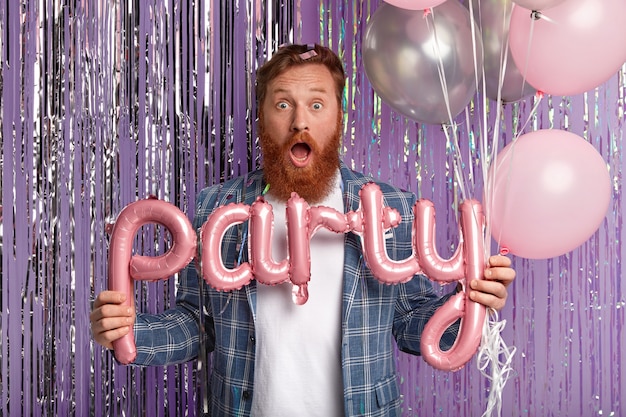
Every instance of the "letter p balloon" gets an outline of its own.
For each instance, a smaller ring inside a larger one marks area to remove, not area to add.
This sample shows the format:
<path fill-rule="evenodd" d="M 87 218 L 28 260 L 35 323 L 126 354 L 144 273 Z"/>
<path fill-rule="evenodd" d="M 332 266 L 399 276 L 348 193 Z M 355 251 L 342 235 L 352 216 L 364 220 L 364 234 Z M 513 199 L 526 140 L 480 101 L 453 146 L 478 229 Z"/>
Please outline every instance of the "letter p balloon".
<path fill-rule="evenodd" d="M 196 235 L 191 224 L 185 214 L 172 204 L 158 199 L 147 199 L 134 202 L 125 207 L 120 213 L 114 225 L 111 235 L 108 262 L 108 289 L 115 291 L 121 291 L 127 295 L 125 305 L 134 306 L 133 280 L 145 280 L 152 281 L 166 279 L 181 270 L 193 259 L 197 244 Z M 133 241 L 137 232 L 141 226 L 151 223 L 159 224 L 167 228 L 171 235 L 172 243 L 170 248 L 165 254 L 155 257 L 136 255 L 132 254 Z M 112 343 L 116 359 L 123 364 L 130 364 L 136 358 L 136 349 L 132 327 L 130 333 Z"/>

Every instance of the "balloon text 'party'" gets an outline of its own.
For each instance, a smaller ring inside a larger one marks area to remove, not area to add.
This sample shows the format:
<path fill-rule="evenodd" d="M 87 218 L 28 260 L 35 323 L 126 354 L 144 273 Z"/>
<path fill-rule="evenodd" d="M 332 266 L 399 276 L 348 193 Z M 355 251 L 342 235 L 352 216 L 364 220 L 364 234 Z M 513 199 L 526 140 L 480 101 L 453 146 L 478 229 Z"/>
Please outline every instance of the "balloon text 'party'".
<path fill-rule="evenodd" d="M 294 192 L 287 202 L 286 211 L 288 254 L 286 259 L 275 261 L 271 252 L 273 216 L 272 206 L 259 197 L 253 204 L 232 203 L 216 208 L 200 229 L 201 252 L 200 265 L 203 279 L 216 290 L 227 291 L 239 289 L 248 284 L 254 279 L 263 284 L 274 285 L 289 281 L 293 284 L 293 302 L 304 305 L 308 298 L 307 286 L 310 279 L 310 240 L 321 227 L 337 233 L 353 232 L 361 238 L 364 260 L 377 280 L 385 284 L 397 284 L 409 281 L 415 274 L 421 273 L 438 282 L 469 281 L 482 278 L 485 266 L 484 241 L 484 218 L 481 205 L 473 200 L 463 202 L 461 206 L 459 247 L 450 259 L 441 259 L 435 247 L 435 213 L 433 204 L 427 200 L 418 200 L 413 207 L 412 255 L 402 260 L 390 260 L 385 245 L 385 234 L 400 223 L 401 217 L 397 210 L 384 206 L 382 191 L 375 183 L 367 183 L 360 191 L 360 208 L 344 214 L 325 206 L 311 206 Z M 112 232 L 109 259 L 109 289 L 126 292 L 128 301 L 132 303 L 132 279 L 145 280 L 164 279 L 180 270 L 190 262 L 197 247 L 197 240 L 190 224 L 183 212 L 173 205 L 159 200 L 149 199 L 131 203 L 121 212 Z M 475 352 L 479 344 L 485 315 L 485 307 L 470 300 L 463 290 L 441 307 L 427 324 L 422 335 L 422 353 L 425 360 L 437 369 L 454 370 L 461 368 Z M 148 223 L 157 223 L 166 227 L 172 234 L 172 245 L 166 254 L 158 257 L 132 256 L 132 242 L 139 227 Z M 248 221 L 248 246 L 249 262 L 243 262 L 233 268 L 225 266 L 221 254 L 222 240 L 228 229 Z M 116 358 L 123 363 L 131 363 L 136 355 L 131 330 L 130 342 L 126 337 L 114 343 Z M 453 348 L 444 352 L 439 347 L 439 340 L 447 328 L 459 318 L 464 320 Z"/>

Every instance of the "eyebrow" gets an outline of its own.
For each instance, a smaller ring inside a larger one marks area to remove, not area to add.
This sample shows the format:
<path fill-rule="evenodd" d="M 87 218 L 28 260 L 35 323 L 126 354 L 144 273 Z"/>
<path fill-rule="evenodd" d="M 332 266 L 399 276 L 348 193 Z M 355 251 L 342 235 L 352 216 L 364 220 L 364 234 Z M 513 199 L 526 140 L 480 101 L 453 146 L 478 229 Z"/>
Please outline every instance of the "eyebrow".
<path fill-rule="evenodd" d="M 314 87 L 308 90 L 312 92 L 324 93 L 328 93 L 329 89 L 322 87 Z M 275 94 L 280 93 L 288 93 L 292 92 L 288 89 L 280 87 L 276 88 L 270 91 Z"/>

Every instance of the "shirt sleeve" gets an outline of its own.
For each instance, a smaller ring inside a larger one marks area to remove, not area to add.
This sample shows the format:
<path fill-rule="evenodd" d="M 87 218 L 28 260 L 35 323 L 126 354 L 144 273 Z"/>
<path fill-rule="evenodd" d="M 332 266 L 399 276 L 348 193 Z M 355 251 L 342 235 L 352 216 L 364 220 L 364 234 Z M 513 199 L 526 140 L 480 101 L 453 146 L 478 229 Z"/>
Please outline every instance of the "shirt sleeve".
<path fill-rule="evenodd" d="M 185 362 L 197 358 L 200 338 L 199 298 L 199 286 L 197 273 L 194 265 L 190 264 L 180 274 L 177 295 L 176 306 L 159 314 L 150 314 L 138 313 L 134 327 L 137 352 L 137 356 L 134 362 L 135 365 L 167 365 Z M 212 319 L 206 318 L 205 327 L 209 334 L 213 333 Z"/>
<path fill-rule="evenodd" d="M 454 291 L 442 297 L 436 294 L 431 281 L 425 275 L 416 275 L 412 280 L 399 286 L 399 294 L 396 301 L 394 324 L 394 334 L 399 349 L 404 352 L 417 355 L 421 355 L 420 348 L 421 336 L 426 324 L 438 308 L 442 306 L 456 292 Z M 440 342 L 440 348 L 445 351 L 453 345 L 459 329 L 459 321 L 457 321 L 444 332 Z"/>

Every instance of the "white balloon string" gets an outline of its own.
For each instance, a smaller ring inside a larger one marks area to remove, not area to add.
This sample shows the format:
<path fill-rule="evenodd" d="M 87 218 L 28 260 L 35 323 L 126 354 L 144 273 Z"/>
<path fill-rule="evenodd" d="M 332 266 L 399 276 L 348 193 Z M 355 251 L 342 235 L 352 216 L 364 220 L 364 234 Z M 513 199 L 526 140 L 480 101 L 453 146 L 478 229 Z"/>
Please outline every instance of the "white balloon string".
<path fill-rule="evenodd" d="M 460 187 L 461 197 L 463 200 L 467 199 L 466 187 L 461 170 L 462 164 L 462 156 L 458 145 L 458 129 L 451 112 L 450 103 L 443 62 L 436 30 L 434 23 L 435 17 L 433 7 L 429 10 L 424 12 L 424 16 L 428 28 L 434 40 L 433 46 L 435 54 L 438 58 L 438 74 L 442 88 L 444 101 L 450 124 L 450 126 L 442 125 L 447 141 L 453 149 L 453 170 L 456 183 Z M 431 26 L 428 16 L 432 16 L 433 21 Z M 452 128 L 452 134 L 451 136 L 448 128 Z"/>
<path fill-rule="evenodd" d="M 480 38 L 475 37 L 475 28 L 480 26 L 476 21 L 476 17 L 474 11 L 474 2 L 470 0 L 468 3 L 469 8 L 470 22 L 472 29 L 472 36 L 473 54 L 475 70 L 476 89 L 483 105 L 483 118 L 478 120 L 480 136 L 487 133 L 487 112 L 485 104 L 487 102 L 485 78 L 486 78 L 484 65 L 479 65 L 476 46 L 478 40 L 482 42 L 482 36 L 479 32 Z M 465 107 L 465 116 L 469 142 L 477 142 L 477 146 L 484 142 L 478 140 L 471 128 L 469 106 Z M 474 163 L 468 163 L 470 179 L 475 179 L 474 167 Z M 468 160 L 472 162 L 472 150 L 470 145 L 468 148 Z M 478 3 L 478 13 L 480 22 L 481 8 L 480 3 Z M 483 61 L 484 59 L 484 46 L 483 48 Z M 479 66 L 481 71 L 479 76 Z M 483 151 L 482 146 L 479 150 Z M 473 191 L 475 192 L 475 186 Z"/>
<path fill-rule="evenodd" d="M 477 26 L 473 10 L 473 1 L 469 1 L 469 7 L 470 23 L 472 39 L 472 45 L 473 59 L 475 74 L 475 83 L 476 91 L 480 91 L 479 87 L 482 79 L 483 86 L 484 88 L 485 73 L 484 69 L 484 65 L 479 65 L 478 59 L 477 48 L 477 39 L 478 41 L 476 30 Z M 483 73 L 481 77 L 479 77 L 479 72 Z M 483 87 L 483 96 L 485 93 Z M 484 57 L 484 47 L 483 49 L 483 55 Z M 482 44 L 482 37 L 480 40 Z M 478 70 L 480 66 L 481 71 Z M 481 59 L 484 59 L 482 56 Z M 480 5 L 479 8 L 480 11 Z"/>
<path fill-rule="evenodd" d="M 489 313 L 485 319 L 481 343 L 477 356 L 477 366 L 483 376 L 487 379 L 489 394 L 485 412 L 482 417 L 491 417 L 496 410 L 498 417 L 501 413 L 502 405 L 502 393 L 509 377 L 512 372 L 511 362 L 516 349 L 508 347 L 501 336 L 501 332 L 505 325 L 505 321 L 498 322 L 498 316 L 496 310 L 488 309 Z M 483 67 L 482 92 L 482 119 L 480 141 L 481 154 L 483 155 L 481 167 L 485 186 L 485 204 L 492 206 L 492 196 L 493 185 L 488 184 L 496 178 L 489 179 L 488 173 L 491 162 L 495 168 L 498 151 L 501 116 L 503 107 L 502 100 L 502 91 L 507 63 L 508 39 L 500 49 L 500 64 L 497 90 L 496 111 L 492 136 L 490 137 L 488 131 L 488 100 L 486 94 L 486 83 L 485 72 Z M 491 223 L 489 217 L 491 210 L 485 210 L 485 242 L 484 247 L 486 260 L 491 253 Z M 502 18 L 503 29 L 507 26 L 505 9 Z M 470 14 L 473 19 L 472 1 L 470 1 Z M 480 2 L 478 6 L 480 15 Z"/>
<path fill-rule="evenodd" d="M 509 184 L 511 177 L 511 173 L 513 166 L 513 162 L 515 159 L 515 143 L 535 115 L 540 104 L 543 98 L 543 93 L 537 92 L 533 106 L 525 122 L 515 134 L 511 141 L 511 152 L 510 162 L 506 169 L 506 185 L 504 189 L 507 194 L 510 190 Z M 489 225 L 489 214 L 492 210 L 494 203 L 495 177 L 500 177 L 503 175 L 497 173 L 497 153 L 492 154 L 493 175 L 485 181 L 485 191 L 487 210 L 486 224 Z M 493 238 L 498 243 L 498 251 L 502 251 L 501 242 L 501 237 L 502 231 L 501 229 L 499 236 Z M 505 203 L 509 200 L 506 194 L 502 199 Z M 488 236 L 491 235 L 489 226 L 487 226 L 489 230 Z M 503 213 L 507 212 L 506 207 Z M 494 135 L 494 142 L 496 141 Z"/>
<path fill-rule="evenodd" d="M 526 81 L 526 77 L 528 70 L 530 53 L 532 44 L 534 29 L 535 20 L 535 16 L 540 16 L 540 12 L 531 12 L 531 22 L 527 47 L 526 58 L 524 62 L 524 67 L 522 73 L 522 89 Z"/>
<path fill-rule="evenodd" d="M 426 21 L 427 26 L 434 40 L 432 44 L 434 51 L 433 51 L 437 57 L 438 68 L 438 74 L 443 92 L 444 101 L 450 124 L 453 125 L 453 118 L 451 110 L 447 85 L 445 75 L 445 71 L 442 59 L 442 54 L 439 46 L 439 42 L 435 25 L 435 13 L 433 8 L 424 11 L 424 18 Z M 432 16 L 432 26 L 430 23 L 429 16 Z"/>
<path fill-rule="evenodd" d="M 481 417 L 491 417 L 495 411 L 497 416 L 501 416 L 502 402 L 502 392 L 507 381 L 515 372 L 511 366 L 512 359 L 516 351 L 516 347 L 508 347 L 502 338 L 501 333 L 506 324 L 506 320 L 498 321 L 498 313 L 494 310 L 489 308 L 488 313 L 483 329 L 481 344 L 477 354 L 477 365 L 482 375 L 490 382 L 490 386 L 486 409 Z"/>
<path fill-rule="evenodd" d="M 502 20 L 501 33 L 507 33 L 500 47 L 500 62 L 498 83 L 497 100 L 498 104 L 502 102 L 502 90 L 506 73 L 508 53 L 508 36 L 509 32 L 507 29 L 510 25 L 510 18 L 511 14 L 509 13 L 507 7 L 503 8 Z M 507 13 L 509 18 L 507 20 Z"/>
<path fill-rule="evenodd" d="M 490 144 L 488 128 L 488 104 L 486 80 L 486 75 L 484 65 L 482 67 L 482 76 L 479 82 L 478 75 L 478 67 L 476 49 L 476 38 L 473 38 L 474 52 L 474 59 L 476 71 L 476 79 L 478 95 L 481 101 L 482 107 L 482 118 L 478 118 L 479 128 L 478 127 L 479 135 L 475 135 L 473 131 L 469 128 L 471 126 L 470 121 L 469 109 L 466 107 L 465 111 L 466 123 L 470 140 L 476 140 L 480 153 L 483 157 L 481 160 L 481 168 L 483 179 L 488 178 L 488 174 L 490 149 Z M 483 231 L 485 236 L 484 253 L 485 261 L 491 253 L 491 243 L 490 234 L 488 218 L 487 219 L 488 212 L 485 210 L 485 230 Z M 495 122 L 493 140 L 490 142 L 497 147 L 497 140 L 499 128 L 501 107 L 498 106 Z M 468 1 L 472 31 L 476 22 L 476 14 L 474 8 L 474 1 Z M 503 76 L 498 85 L 498 103 L 500 103 Z M 482 14 L 481 3 L 477 2 L 478 7 L 477 12 L 480 22 Z M 470 173 L 470 177 L 474 178 L 473 164 L 469 164 Z M 479 83 L 482 88 L 478 88 Z M 469 159 L 471 161 L 471 154 Z"/>
<path fill-rule="evenodd" d="M 470 145 L 467 150 L 467 160 L 470 161 L 467 165 L 468 173 L 468 177 L 472 186 L 472 191 L 469 195 L 475 195 L 475 185 L 474 178 L 475 180 L 474 164 L 470 162 L 472 161 L 473 157 L 472 152 L 472 147 L 471 143 L 475 140 L 475 136 L 471 129 L 468 127 L 471 126 L 470 120 L 470 116 L 468 107 L 466 105 L 465 112 L 465 124 L 468 128 L 467 130 L 468 138 Z"/>
<path fill-rule="evenodd" d="M 483 202 L 490 208 L 493 207 L 493 196 L 490 190 L 493 190 L 493 184 L 488 184 L 489 178 L 488 172 L 490 166 L 493 166 L 495 171 L 496 161 L 499 150 L 499 136 L 501 116 L 503 106 L 502 101 L 502 92 L 506 70 L 508 50 L 508 33 L 505 42 L 501 45 L 500 52 L 500 63 L 497 93 L 497 105 L 493 134 L 490 142 L 485 128 L 483 136 L 484 139 L 482 149 L 484 157 L 482 167 L 482 173 L 485 180 L 485 197 L 487 201 Z M 491 252 L 491 217 L 490 219 L 491 210 L 485 210 L 486 215 L 485 222 L 486 228 L 485 232 L 486 238 L 485 250 L 488 257 Z M 506 33 L 506 28 L 509 23 L 507 20 L 507 9 L 503 7 L 502 24 L 502 31 Z M 487 123 L 487 104 L 484 100 L 483 105 L 485 123 Z M 489 150 L 489 141 L 492 147 Z M 496 175 L 490 180 L 493 181 Z"/>
<path fill-rule="evenodd" d="M 491 227 L 490 214 L 494 205 L 494 198 L 493 191 L 495 188 L 495 179 L 501 175 L 496 172 L 498 149 L 499 123 L 501 116 L 501 106 L 497 107 L 496 121 L 492 141 L 493 145 L 490 154 L 491 166 L 493 166 L 493 174 L 491 178 L 483 171 L 484 178 L 489 178 L 485 182 L 485 194 L 487 207 L 486 214 L 487 236 L 491 236 Z M 512 163 L 514 160 L 515 142 L 528 125 L 536 113 L 537 109 L 543 98 L 543 93 L 538 90 L 534 105 L 525 122 L 512 138 L 511 161 L 506 174 L 506 180 L 507 184 L 504 188 L 508 192 L 511 175 Z M 506 65 L 508 54 L 503 51 L 501 52 L 501 73 L 498 88 L 498 99 L 500 99 L 504 76 L 504 72 L 502 68 Z M 526 56 L 530 56 L 530 50 L 532 45 L 533 33 L 535 18 L 531 17 L 531 23 Z M 530 61 L 526 58 L 522 75 L 522 90 L 526 82 L 526 75 Z M 500 235 L 494 238 L 498 245 L 498 251 L 502 250 L 501 244 L 502 229 Z M 509 41 L 507 33 L 504 44 L 508 50 Z M 507 25 L 506 12 L 503 18 L 503 24 Z M 538 12 L 534 12 L 533 16 L 542 16 Z M 507 196 L 503 196 L 503 201 L 508 202 Z M 503 60 L 502 55 L 505 55 Z"/>

